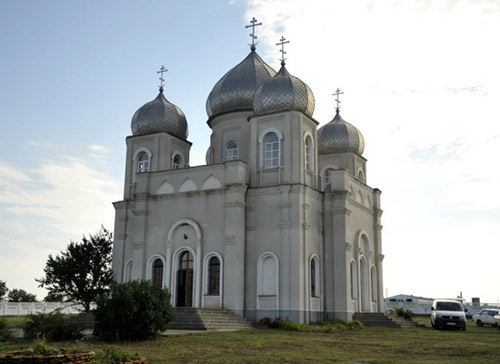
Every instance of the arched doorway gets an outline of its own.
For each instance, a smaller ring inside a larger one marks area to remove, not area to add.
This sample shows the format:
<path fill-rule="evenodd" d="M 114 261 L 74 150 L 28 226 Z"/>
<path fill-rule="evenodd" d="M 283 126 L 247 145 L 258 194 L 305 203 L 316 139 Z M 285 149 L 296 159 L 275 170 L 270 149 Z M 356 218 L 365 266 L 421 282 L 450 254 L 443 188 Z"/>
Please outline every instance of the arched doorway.
<path fill-rule="evenodd" d="M 185 251 L 180 255 L 179 260 L 179 268 L 177 272 L 177 300 L 176 307 L 192 307 L 193 285 L 193 257 L 189 251 Z"/>

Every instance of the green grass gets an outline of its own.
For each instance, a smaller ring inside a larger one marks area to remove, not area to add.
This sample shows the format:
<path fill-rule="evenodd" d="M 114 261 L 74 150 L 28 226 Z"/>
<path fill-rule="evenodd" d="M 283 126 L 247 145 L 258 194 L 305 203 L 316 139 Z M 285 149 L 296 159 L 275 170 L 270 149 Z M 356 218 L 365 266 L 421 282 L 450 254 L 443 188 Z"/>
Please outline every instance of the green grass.
<path fill-rule="evenodd" d="M 19 316 L 15 317 L 6 317 L 4 318 L 6 322 L 7 326 L 7 327 L 11 328 L 12 327 L 22 327 L 24 324 L 26 320 L 26 316 Z"/>
<path fill-rule="evenodd" d="M 331 363 L 358 364 L 391 363 L 424 363 L 428 364 L 447 363 L 500 363 L 500 330 L 488 327 L 478 328 L 470 320 L 467 331 L 436 331 L 430 328 L 393 329 L 385 328 L 367 328 L 351 331 L 338 331 L 329 334 L 293 332 L 281 330 L 264 329 L 234 332 L 218 332 L 185 336 L 174 336 L 162 337 L 149 341 L 114 344 L 121 350 L 147 357 L 150 364 L 165 363 Z M 88 350 L 98 350 L 107 344 L 93 340 L 85 340 L 81 342 L 66 342 L 59 345 Z M 31 346 L 30 342 L 0 342 L 0 352 Z M 427 324 L 428 319 L 417 320 Z"/>

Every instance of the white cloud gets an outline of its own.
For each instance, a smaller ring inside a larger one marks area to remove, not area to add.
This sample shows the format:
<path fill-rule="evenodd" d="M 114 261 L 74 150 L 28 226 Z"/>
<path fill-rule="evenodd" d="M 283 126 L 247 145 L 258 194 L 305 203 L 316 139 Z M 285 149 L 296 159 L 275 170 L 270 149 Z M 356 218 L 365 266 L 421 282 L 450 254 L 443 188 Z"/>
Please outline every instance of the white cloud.
<path fill-rule="evenodd" d="M 88 148 L 92 151 L 95 152 L 106 153 L 110 150 L 107 147 L 99 145 L 90 145 Z"/>
<path fill-rule="evenodd" d="M 41 277 L 47 254 L 55 254 L 64 249 L 71 240 L 79 240 L 83 234 L 96 233 L 102 224 L 111 231 L 114 226 L 114 210 L 111 203 L 120 199 L 121 181 L 107 173 L 105 167 L 96 166 L 92 157 L 78 157 L 67 156 L 40 162 L 37 167 L 31 170 L 23 170 L 0 160 L 0 173 L 3 177 L 0 181 L 0 248 L 2 252 L 0 259 L 0 279 L 7 281 L 9 288 L 22 288 L 38 294 L 41 299 L 45 293 L 36 287 L 33 277 Z"/>

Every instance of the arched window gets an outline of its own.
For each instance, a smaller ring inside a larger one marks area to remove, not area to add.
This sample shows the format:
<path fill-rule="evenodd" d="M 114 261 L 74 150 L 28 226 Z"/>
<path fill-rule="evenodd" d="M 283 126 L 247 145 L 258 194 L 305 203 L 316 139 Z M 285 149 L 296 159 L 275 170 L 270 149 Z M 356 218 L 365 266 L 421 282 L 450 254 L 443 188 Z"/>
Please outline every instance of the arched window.
<path fill-rule="evenodd" d="M 269 296 L 276 295 L 277 293 L 276 279 L 277 269 L 274 258 L 270 256 L 264 258 L 261 266 L 260 295 L 265 295 Z"/>
<path fill-rule="evenodd" d="M 311 290 L 311 296 L 314 297 L 319 297 L 319 270 L 318 263 L 316 257 L 311 258 L 310 269 Z"/>
<path fill-rule="evenodd" d="M 358 180 L 359 180 L 363 182 L 365 182 L 365 180 L 364 173 L 362 169 L 359 169 L 358 174 Z"/>
<path fill-rule="evenodd" d="M 351 261 L 350 266 L 350 277 L 351 293 L 351 297 L 352 299 L 356 299 L 357 297 L 357 274 L 356 265 L 354 261 Z"/>
<path fill-rule="evenodd" d="M 183 164 L 182 157 L 180 154 L 176 154 L 173 156 L 172 163 L 172 169 L 178 169 L 183 167 Z"/>
<path fill-rule="evenodd" d="M 141 173 L 148 172 L 149 170 L 149 165 L 150 159 L 148 154 L 144 152 L 143 152 L 141 153 L 140 153 L 137 159 L 137 173 Z"/>
<path fill-rule="evenodd" d="M 312 171 L 313 166 L 312 153 L 312 142 L 310 137 L 308 136 L 305 141 L 304 148 L 305 148 L 304 152 L 305 156 L 305 169 L 308 171 Z"/>
<path fill-rule="evenodd" d="M 280 164 L 280 141 L 278 137 L 275 133 L 270 133 L 266 135 L 264 145 L 264 168 L 269 168 L 278 167 Z"/>
<path fill-rule="evenodd" d="M 209 274 L 208 283 L 208 295 L 219 295 L 220 293 L 220 262 L 218 258 L 217 257 L 213 257 L 209 259 L 208 276 Z"/>
<path fill-rule="evenodd" d="M 153 285 L 158 287 L 162 287 L 163 283 L 163 273 L 164 267 L 163 262 L 161 259 L 157 259 L 153 262 L 152 269 L 152 283 Z"/>
<path fill-rule="evenodd" d="M 239 158 L 239 149 L 238 144 L 234 142 L 231 142 L 227 144 L 226 149 L 225 160 L 227 161 L 238 160 Z"/>
<path fill-rule="evenodd" d="M 377 276 L 376 272 L 375 267 L 372 266 L 370 271 L 371 287 L 372 297 L 372 301 L 376 302 L 377 300 Z"/>
<path fill-rule="evenodd" d="M 125 272 L 124 281 L 125 283 L 131 281 L 132 271 L 133 264 L 132 260 L 128 262 L 125 268 Z"/>
<path fill-rule="evenodd" d="M 325 188 L 328 186 L 331 186 L 332 180 L 332 175 L 334 170 L 331 168 L 327 168 L 329 169 L 326 169 L 324 174 Z"/>

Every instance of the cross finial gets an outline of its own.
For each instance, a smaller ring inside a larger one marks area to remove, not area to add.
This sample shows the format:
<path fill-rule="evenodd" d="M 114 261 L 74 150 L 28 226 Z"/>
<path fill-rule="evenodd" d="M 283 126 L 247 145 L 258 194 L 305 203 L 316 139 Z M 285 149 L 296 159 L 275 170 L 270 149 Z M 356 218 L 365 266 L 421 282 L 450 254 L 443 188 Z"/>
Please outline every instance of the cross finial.
<path fill-rule="evenodd" d="M 286 52 L 284 50 L 284 45 L 288 43 L 290 43 L 290 41 L 288 41 L 282 36 L 279 43 L 276 43 L 276 45 L 281 45 L 281 49 L 280 51 L 282 54 L 281 61 L 281 65 L 284 66 L 285 64 L 285 60 L 286 60 L 285 56 Z"/>
<path fill-rule="evenodd" d="M 341 100 L 340 102 L 339 96 L 342 94 L 344 94 L 344 92 L 341 92 L 341 91 L 338 87 L 333 95 L 332 93 L 332 95 L 336 96 L 336 111 L 337 115 L 339 112 L 340 106 Z"/>
<path fill-rule="evenodd" d="M 160 92 L 163 92 L 164 81 L 165 81 L 163 77 L 163 73 L 167 72 L 168 71 L 163 64 L 158 72 L 157 70 L 157 74 L 160 74 L 159 81 L 160 79 L 160 87 L 159 85 Z"/>
<path fill-rule="evenodd" d="M 252 39 L 251 50 L 254 51 L 255 51 L 256 47 L 255 46 L 255 41 L 257 38 L 257 36 L 255 36 L 255 27 L 258 26 L 262 25 L 262 22 L 258 23 L 255 17 L 254 16 L 250 22 L 251 23 L 250 25 L 246 25 L 245 28 L 252 28 L 252 32 L 250 35 L 250 36 Z"/>

